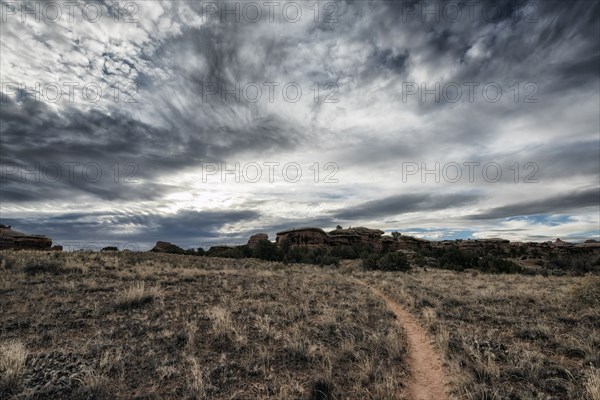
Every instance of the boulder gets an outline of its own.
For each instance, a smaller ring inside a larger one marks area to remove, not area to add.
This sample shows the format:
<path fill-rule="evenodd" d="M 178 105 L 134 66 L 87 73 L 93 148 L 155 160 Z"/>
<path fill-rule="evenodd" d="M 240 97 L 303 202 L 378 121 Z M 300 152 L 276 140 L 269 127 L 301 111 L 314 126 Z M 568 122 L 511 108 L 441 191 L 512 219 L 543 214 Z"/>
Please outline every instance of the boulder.
<path fill-rule="evenodd" d="M 264 240 L 269 240 L 268 238 L 268 234 L 262 233 L 258 233 L 253 235 L 249 238 L 247 245 L 249 248 L 253 248 L 257 245 L 259 241 Z"/>

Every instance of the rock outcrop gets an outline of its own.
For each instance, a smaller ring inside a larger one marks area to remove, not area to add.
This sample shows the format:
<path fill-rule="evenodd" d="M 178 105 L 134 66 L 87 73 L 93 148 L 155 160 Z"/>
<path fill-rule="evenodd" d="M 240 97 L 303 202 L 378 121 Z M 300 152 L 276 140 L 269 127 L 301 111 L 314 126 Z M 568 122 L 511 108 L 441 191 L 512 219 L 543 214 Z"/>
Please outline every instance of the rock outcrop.
<path fill-rule="evenodd" d="M 168 242 L 161 241 L 157 241 L 156 245 L 150 250 L 151 252 L 168 253 L 183 253 L 184 251 L 183 249 L 178 246 Z"/>
<path fill-rule="evenodd" d="M 0 224 L 0 249 L 34 250 L 50 250 L 52 246 L 52 240 L 46 236 L 40 235 L 28 235 L 28 234 L 12 230 L 10 226 Z"/>
<path fill-rule="evenodd" d="M 249 248 L 253 248 L 257 245 L 259 241 L 264 240 L 268 240 L 268 234 L 262 233 L 258 233 L 256 234 L 251 236 L 248 241 L 247 245 Z"/>
<path fill-rule="evenodd" d="M 285 241 L 292 247 L 310 248 L 366 245 L 379 252 L 398 251 L 407 251 L 422 252 L 454 250 L 469 252 L 478 256 L 493 254 L 509 258 L 544 258 L 552 256 L 567 256 L 579 254 L 594 256 L 600 256 L 600 242 L 592 240 L 577 244 L 563 241 L 559 238 L 555 241 L 539 242 L 512 242 L 501 238 L 431 241 L 394 232 L 392 236 L 384 235 L 384 231 L 362 227 L 350 228 L 339 227 L 327 233 L 319 228 L 307 227 L 287 230 L 278 233 L 276 242 L 280 247 Z M 248 242 L 249 247 L 262 238 L 267 238 L 267 234 L 258 234 L 252 236 Z"/>
<path fill-rule="evenodd" d="M 306 228 L 292 229 L 276 233 L 276 243 L 280 245 L 287 240 L 292 247 L 316 248 L 324 246 L 328 244 L 328 237 L 326 232 L 319 228 L 304 227 Z"/>

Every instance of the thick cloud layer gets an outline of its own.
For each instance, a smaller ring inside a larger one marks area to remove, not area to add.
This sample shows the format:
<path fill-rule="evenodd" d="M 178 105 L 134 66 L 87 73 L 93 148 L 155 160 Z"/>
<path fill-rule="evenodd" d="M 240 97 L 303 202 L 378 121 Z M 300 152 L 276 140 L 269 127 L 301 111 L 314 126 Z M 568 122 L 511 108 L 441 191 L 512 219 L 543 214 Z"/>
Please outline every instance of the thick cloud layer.
<path fill-rule="evenodd" d="M 72 240 L 136 241 L 146 244 L 161 238 L 194 247 L 207 240 L 237 242 L 249 233 L 313 224 L 325 227 L 361 224 L 436 238 L 505 236 L 511 239 L 579 239 L 599 236 L 600 138 L 600 4 L 595 1 L 535 1 L 517 0 L 468 2 L 412 1 L 359 1 L 281 2 L 276 7 L 263 2 L 138 1 L 120 2 L 121 10 L 109 2 L 80 2 L 76 7 L 57 2 L 62 15 L 44 3 L 2 1 L 2 24 L 0 28 L 1 154 L 0 218 L 21 230 L 50 235 L 58 242 Z"/>

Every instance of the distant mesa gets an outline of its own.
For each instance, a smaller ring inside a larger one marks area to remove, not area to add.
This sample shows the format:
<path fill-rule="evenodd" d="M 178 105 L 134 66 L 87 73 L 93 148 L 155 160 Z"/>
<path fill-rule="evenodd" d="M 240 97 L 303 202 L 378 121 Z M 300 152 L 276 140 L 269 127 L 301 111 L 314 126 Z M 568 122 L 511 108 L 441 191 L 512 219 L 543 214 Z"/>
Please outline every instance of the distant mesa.
<path fill-rule="evenodd" d="M 183 249 L 178 246 L 168 242 L 161 241 L 157 241 L 156 245 L 150 250 L 151 252 L 168 253 L 184 253 L 184 249 Z"/>
<path fill-rule="evenodd" d="M 13 230 L 10 226 L 0 224 L 0 249 L 31 250 L 51 250 L 52 246 L 52 240 L 46 236 L 40 235 L 31 235 L 21 232 Z M 54 246 L 62 248 L 61 246 Z"/>

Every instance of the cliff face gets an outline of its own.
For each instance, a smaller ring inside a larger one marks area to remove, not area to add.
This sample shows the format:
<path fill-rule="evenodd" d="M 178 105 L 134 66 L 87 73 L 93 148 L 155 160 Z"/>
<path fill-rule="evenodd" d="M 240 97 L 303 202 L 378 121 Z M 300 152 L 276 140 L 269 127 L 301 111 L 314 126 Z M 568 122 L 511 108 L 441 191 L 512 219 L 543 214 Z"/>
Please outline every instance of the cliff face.
<path fill-rule="evenodd" d="M 13 230 L 10 226 L 0 224 L 0 249 L 32 250 L 50 250 L 52 245 L 52 240 L 46 236 L 40 235 L 31 235 Z"/>

